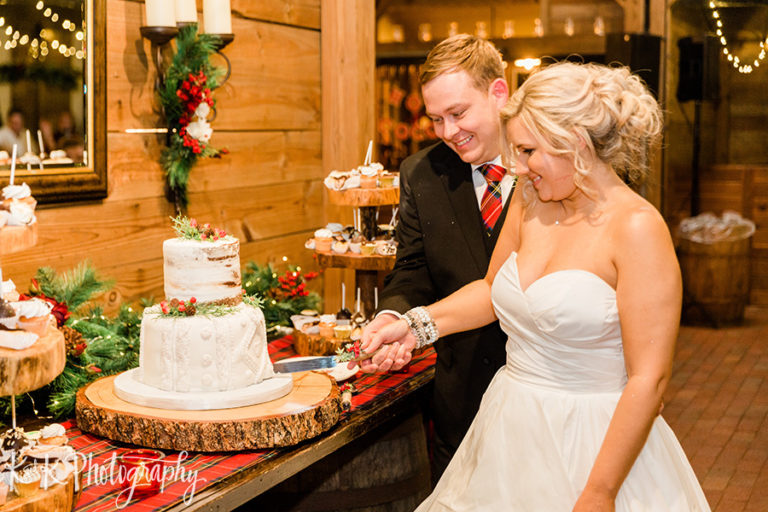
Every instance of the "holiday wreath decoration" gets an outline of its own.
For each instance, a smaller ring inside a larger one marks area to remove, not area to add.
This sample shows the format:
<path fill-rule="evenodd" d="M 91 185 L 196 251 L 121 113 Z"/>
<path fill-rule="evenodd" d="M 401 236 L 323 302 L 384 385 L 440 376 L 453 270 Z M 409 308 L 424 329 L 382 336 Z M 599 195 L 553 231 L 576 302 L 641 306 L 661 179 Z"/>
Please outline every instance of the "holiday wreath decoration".
<path fill-rule="evenodd" d="M 181 29 L 176 39 L 177 43 L 176 50 L 159 91 L 159 96 L 168 127 L 168 145 L 161 154 L 161 163 L 166 175 L 168 198 L 174 202 L 177 214 L 182 212 L 188 204 L 187 189 L 190 171 L 199 158 L 217 157 L 228 151 L 211 147 L 209 143 L 213 131 L 210 117 L 215 115 L 215 100 L 211 92 L 222 84 L 225 71 L 212 65 L 210 58 L 222 41 L 217 35 L 197 33 L 197 24 L 192 24 Z"/>

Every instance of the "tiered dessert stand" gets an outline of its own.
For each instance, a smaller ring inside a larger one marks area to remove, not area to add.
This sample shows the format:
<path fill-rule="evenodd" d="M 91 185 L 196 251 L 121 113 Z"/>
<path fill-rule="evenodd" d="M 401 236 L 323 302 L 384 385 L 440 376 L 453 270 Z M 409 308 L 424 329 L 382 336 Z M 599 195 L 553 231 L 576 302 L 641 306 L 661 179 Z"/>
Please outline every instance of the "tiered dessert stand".
<path fill-rule="evenodd" d="M 375 312 L 375 296 L 379 272 L 392 270 L 396 259 L 395 255 L 363 254 L 348 252 L 341 254 L 330 251 L 317 251 L 317 261 L 322 268 L 350 268 L 355 270 L 355 285 L 360 291 L 361 310 L 367 319 Z M 360 231 L 366 239 L 373 240 L 378 231 L 377 215 L 378 209 L 383 206 L 399 205 L 399 187 L 394 187 L 356 188 L 338 191 L 328 190 L 329 199 L 332 204 L 357 208 L 357 217 L 360 221 Z M 334 354 L 341 344 L 338 340 L 324 338 L 316 334 L 308 335 L 295 329 L 294 334 L 296 352 L 302 355 L 315 355 Z"/>
<path fill-rule="evenodd" d="M 0 381 L 0 396 L 12 396 L 12 426 L 16 427 L 15 396 L 38 389 L 50 383 L 64 370 L 66 363 L 66 353 L 64 335 L 51 323 L 44 334 L 31 346 L 22 350 L 18 350 L 0 347 L 0 373 L 3 377 Z M 63 483 L 53 485 L 47 489 L 40 489 L 30 497 L 9 497 L 5 505 L 0 506 L 1 512 L 22 511 L 27 512 L 61 510 L 71 510 L 79 497 L 79 486 L 74 485 L 77 476 L 73 471 Z M 37 240 L 37 223 L 30 226 L 6 226 L 0 229 L 0 256 L 34 247 Z"/>

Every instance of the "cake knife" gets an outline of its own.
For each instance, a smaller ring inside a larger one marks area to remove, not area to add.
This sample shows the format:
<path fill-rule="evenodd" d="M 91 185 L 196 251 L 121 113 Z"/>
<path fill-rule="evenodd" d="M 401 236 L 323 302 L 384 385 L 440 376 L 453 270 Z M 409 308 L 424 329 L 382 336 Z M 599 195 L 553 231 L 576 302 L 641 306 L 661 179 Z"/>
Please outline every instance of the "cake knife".
<path fill-rule="evenodd" d="M 333 368 L 339 364 L 354 362 L 356 363 L 371 358 L 379 352 L 383 347 L 372 354 L 368 354 L 362 351 L 360 356 L 346 361 L 339 361 L 338 356 L 324 356 L 316 357 L 311 359 L 299 360 L 286 359 L 273 363 L 273 368 L 276 373 L 291 373 L 305 371 L 328 369 Z"/>

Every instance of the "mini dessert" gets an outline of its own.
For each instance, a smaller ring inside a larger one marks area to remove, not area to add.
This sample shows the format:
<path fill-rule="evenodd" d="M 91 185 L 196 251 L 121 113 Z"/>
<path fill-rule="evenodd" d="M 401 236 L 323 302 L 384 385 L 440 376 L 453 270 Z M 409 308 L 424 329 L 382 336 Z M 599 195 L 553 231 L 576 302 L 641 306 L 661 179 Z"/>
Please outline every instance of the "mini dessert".
<path fill-rule="evenodd" d="M 332 243 L 332 251 L 335 253 L 339 254 L 343 254 L 347 252 L 349 248 L 349 243 L 345 241 L 341 240 L 338 240 Z"/>
<path fill-rule="evenodd" d="M 21 497 L 27 497 L 33 495 L 39 490 L 42 476 L 38 468 L 33 466 L 29 466 L 15 474 L 14 479 L 15 480 L 14 485 L 15 492 Z"/>
<path fill-rule="evenodd" d="M 305 309 L 300 312 L 301 315 L 306 316 L 311 316 L 309 317 L 315 316 L 319 316 L 317 311 L 316 311 L 312 309 Z"/>
<path fill-rule="evenodd" d="M 353 188 L 359 186 L 359 176 L 351 176 L 350 173 L 333 170 L 324 181 L 325 186 L 332 190 L 342 190 L 346 188 Z"/>
<path fill-rule="evenodd" d="M 361 174 L 360 181 L 360 187 L 366 189 L 376 188 L 378 181 L 378 170 L 370 166 L 362 166 L 359 169 Z"/>
<path fill-rule="evenodd" d="M 39 299 L 34 298 L 25 301 L 15 302 L 14 307 L 19 315 L 17 323 L 17 327 L 25 331 L 34 333 L 42 337 L 46 330 L 50 320 L 51 305 L 47 302 Z"/>
<path fill-rule="evenodd" d="M 61 446 L 67 444 L 66 430 L 64 426 L 60 424 L 55 423 L 45 426 L 40 432 L 40 444 L 46 445 Z"/>
<path fill-rule="evenodd" d="M 396 254 L 396 247 L 394 244 L 388 242 L 376 243 L 375 253 L 384 256 L 392 256 Z"/>
<path fill-rule="evenodd" d="M 12 330 L 17 328 L 18 316 L 16 311 L 9 302 L 2 298 L 0 298 L 0 329 Z"/>
<path fill-rule="evenodd" d="M 379 176 L 379 183 L 382 188 L 394 187 L 395 183 L 395 179 L 396 175 L 388 171 L 382 171 Z"/>
<path fill-rule="evenodd" d="M 20 185 L 8 185 L 2 189 L 3 200 L 2 205 L 5 210 L 10 211 L 10 207 L 14 202 L 18 202 L 26 204 L 33 210 L 36 207 L 37 201 L 32 197 L 30 188 L 25 182 Z"/>
<path fill-rule="evenodd" d="M 314 238 L 310 238 L 305 242 L 304 246 L 306 249 L 315 250 L 316 245 L 315 244 L 315 240 Z"/>
<path fill-rule="evenodd" d="M 318 325 L 319 329 L 319 333 L 322 337 L 329 338 L 334 338 L 334 328 L 336 325 L 336 319 L 334 315 L 326 314 L 325 315 L 321 315 L 319 324 Z"/>
<path fill-rule="evenodd" d="M 19 159 L 19 163 L 26 165 L 39 165 L 41 162 L 39 155 L 33 153 L 28 151 L 23 154 Z"/>
<path fill-rule="evenodd" d="M 74 163 L 73 159 L 68 157 L 66 151 L 60 149 L 52 150 L 48 158 L 43 160 L 43 165 L 55 165 L 70 164 Z"/>
<path fill-rule="evenodd" d="M 10 163 L 11 157 L 8 152 L 4 150 L 0 150 L 0 165 L 9 165 Z"/>
<path fill-rule="evenodd" d="M 0 287 L 0 296 L 3 300 L 8 301 L 14 302 L 19 300 L 19 294 L 12 280 L 6 280 L 8 281 L 3 281 Z"/>
<path fill-rule="evenodd" d="M 364 255 L 372 255 L 374 254 L 376 249 L 376 245 L 374 242 L 366 241 L 361 244 L 361 254 Z"/>
<path fill-rule="evenodd" d="M 342 340 L 349 340 L 352 329 L 352 326 L 348 324 L 344 325 L 336 325 L 333 330 L 335 338 Z"/>
<path fill-rule="evenodd" d="M 40 444 L 27 450 L 26 455 L 32 459 L 46 461 L 65 460 L 74 455 L 75 451 L 71 446 L 65 445 L 50 445 Z"/>
<path fill-rule="evenodd" d="M 316 231 L 314 235 L 315 245 L 315 250 L 322 252 L 327 252 L 331 250 L 331 246 L 333 242 L 333 232 L 325 228 L 321 228 Z"/>

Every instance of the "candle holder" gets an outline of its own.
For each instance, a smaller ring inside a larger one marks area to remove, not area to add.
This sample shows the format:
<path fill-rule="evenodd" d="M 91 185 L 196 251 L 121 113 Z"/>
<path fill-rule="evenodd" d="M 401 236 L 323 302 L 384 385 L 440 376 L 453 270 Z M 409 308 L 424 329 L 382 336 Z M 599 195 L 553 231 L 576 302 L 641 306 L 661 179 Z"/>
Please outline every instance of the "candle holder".
<path fill-rule="evenodd" d="M 219 55 L 225 60 L 227 69 L 226 73 L 219 86 L 220 87 L 224 85 L 230 77 L 231 73 L 231 63 L 229 59 L 221 50 L 227 46 L 233 41 L 235 37 L 233 33 L 229 33 L 225 34 L 210 34 L 216 36 L 220 39 L 220 43 L 217 43 L 215 51 Z"/>
<path fill-rule="evenodd" d="M 163 89 L 165 80 L 165 72 L 163 68 L 162 50 L 179 34 L 179 28 L 170 26 L 140 26 L 140 32 L 143 38 L 150 40 L 154 63 L 157 73 L 155 81 L 155 91 L 160 91 Z M 164 112 L 159 112 L 164 115 Z"/>

